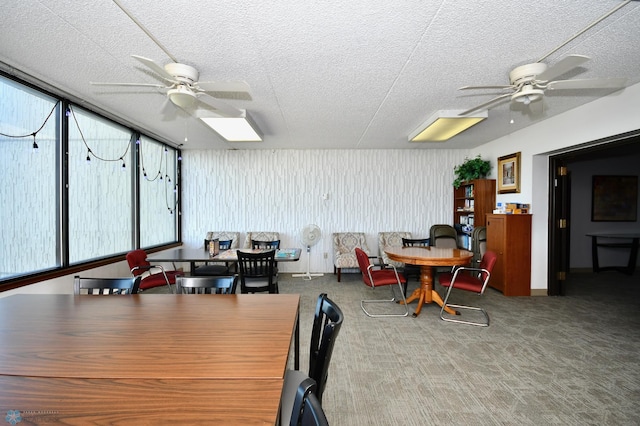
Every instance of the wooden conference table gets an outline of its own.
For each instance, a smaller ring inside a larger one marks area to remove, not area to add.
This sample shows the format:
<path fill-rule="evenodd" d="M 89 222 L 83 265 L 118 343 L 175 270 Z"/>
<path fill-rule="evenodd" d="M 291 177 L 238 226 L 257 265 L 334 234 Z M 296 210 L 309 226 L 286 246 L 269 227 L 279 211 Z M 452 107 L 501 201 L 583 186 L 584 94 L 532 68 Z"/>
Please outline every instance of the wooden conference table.
<path fill-rule="evenodd" d="M 413 246 L 415 247 L 389 247 L 384 250 L 390 259 L 396 261 L 420 266 L 421 271 L 420 282 L 420 287 L 413 292 L 407 299 L 407 304 L 415 300 L 419 300 L 418 305 L 413 315 L 415 317 L 419 315 L 423 304 L 435 302 L 442 307 L 443 301 L 439 294 L 433 288 L 433 266 L 445 266 L 464 265 L 469 263 L 473 257 L 473 253 L 469 251 L 459 249 Z M 455 314 L 456 312 L 449 308 L 445 308 L 448 313 Z"/>
<path fill-rule="evenodd" d="M 298 323 L 299 295 L 186 295 L 143 294 L 126 296 L 17 295 L 0 298 L 0 414 L 18 416 L 24 424 L 213 424 L 274 425 L 277 419 L 284 376 L 293 335 Z"/>

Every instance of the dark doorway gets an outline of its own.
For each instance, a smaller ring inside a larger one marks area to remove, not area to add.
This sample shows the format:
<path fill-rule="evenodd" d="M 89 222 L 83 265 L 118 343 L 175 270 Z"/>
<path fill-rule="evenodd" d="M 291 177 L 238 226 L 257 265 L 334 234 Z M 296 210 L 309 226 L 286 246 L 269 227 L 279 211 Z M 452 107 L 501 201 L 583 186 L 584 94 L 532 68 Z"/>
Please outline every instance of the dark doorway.
<path fill-rule="evenodd" d="M 549 219 L 549 241 L 548 296 L 564 295 L 564 285 L 570 272 L 571 234 L 571 177 L 570 168 L 571 164 L 582 161 L 597 160 L 607 161 L 612 158 L 631 155 L 636 156 L 640 155 L 640 130 L 619 135 L 595 142 L 587 147 L 549 157 L 550 182 Z"/>

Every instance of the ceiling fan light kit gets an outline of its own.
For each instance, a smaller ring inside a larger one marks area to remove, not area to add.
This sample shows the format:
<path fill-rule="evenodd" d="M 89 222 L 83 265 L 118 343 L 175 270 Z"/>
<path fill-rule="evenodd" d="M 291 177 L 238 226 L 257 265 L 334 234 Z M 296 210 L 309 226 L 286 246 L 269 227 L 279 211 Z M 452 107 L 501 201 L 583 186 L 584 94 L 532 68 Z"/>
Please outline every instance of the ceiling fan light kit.
<path fill-rule="evenodd" d="M 409 135 L 408 140 L 411 142 L 443 142 L 455 136 L 487 118 L 489 114 L 487 110 L 476 111 L 475 113 L 467 115 L 460 115 L 465 111 L 459 110 L 439 110 Z"/>
<path fill-rule="evenodd" d="M 181 108 L 187 110 L 192 107 L 193 107 L 197 99 L 195 94 L 187 87 L 183 85 L 178 85 L 176 88 L 168 90 L 167 95 L 172 103 Z"/>

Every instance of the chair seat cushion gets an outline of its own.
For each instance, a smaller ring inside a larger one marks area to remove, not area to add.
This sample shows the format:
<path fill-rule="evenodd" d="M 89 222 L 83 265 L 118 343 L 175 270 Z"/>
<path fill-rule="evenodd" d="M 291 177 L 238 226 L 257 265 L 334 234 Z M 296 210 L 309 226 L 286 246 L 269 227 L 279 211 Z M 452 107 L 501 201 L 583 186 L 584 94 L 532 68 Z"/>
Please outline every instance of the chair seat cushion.
<path fill-rule="evenodd" d="M 142 290 L 160 286 L 168 285 L 163 274 L 160 272 L 148 276 L 142 279 L 139 288 Z M 179 271 L 165 271 L 170 284 L 175 284 L 176 277 L 183 274 Z"/>
<path fill-rule="evenodd" d="M 224 265 L 203 265 L 195 268 L 194 275 L 216 276 L 221 275 L 229 275 L 229 268 Z"/>
<path fill-rule="evenodd" d="M 336 267 L 341 268 L 357 268 L 358 264 L 357 259 L 355 253 L 345 253 L 343 254 L 339 254 L 335 259 L 334 263 Z"/>
<path fill-rule="evenodd" d="M 482 281 L 468 273 L 460 272 L 456 278 L 454 288 L 478 293 L 482 291 L 483 284 Z M 444 287 L 449 287 L 453 278 L 453 273 L 443 273 L 438 276 L 439 283 Z"/>
<path fill-rule="evenodd" d="M 393 285 L 397 285 L 399 277 L 400 283 L 406 283 L 406 277 L 399 273 L 396 279 L 396 273 L 391 269 L 386 269 L 384 270 L 375 270 L 371 272 L 371 273 L 375 286 Z M 367 274 L 363 274 L 364 281 L 366 285 L 371 286 L 373 284 L 369 281 L 369 277 Z"/>

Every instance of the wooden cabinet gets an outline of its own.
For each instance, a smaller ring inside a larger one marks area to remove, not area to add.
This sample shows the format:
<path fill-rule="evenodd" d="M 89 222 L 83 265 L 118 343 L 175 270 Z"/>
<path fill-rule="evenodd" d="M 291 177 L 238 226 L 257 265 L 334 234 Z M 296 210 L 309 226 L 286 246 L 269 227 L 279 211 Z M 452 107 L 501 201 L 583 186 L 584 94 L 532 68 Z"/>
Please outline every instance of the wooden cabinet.
<path fill-rule="evenodd" d="M 490 214 L 486 216 L 487 242 L 487 249 L 496 253 L 498 258 L 491 275 L 488 285 L 500 291 L 506 296 L 530 296 L 531 290 L 531 215 L 527 214 L 518 215 L 496 214 Z"/>
<path fill-rule="evenodd" d="M 473 213 L 473 226 L 485 226 L 486 222 L 486 215 L 492 212 L 496 205 L 496 181 L 493 179 L 478 179 L 463 183 L 459 188 L 454 188 L 454 205 L 453 224 L 461 224 L 461 217 L 468 217 Z"/>

